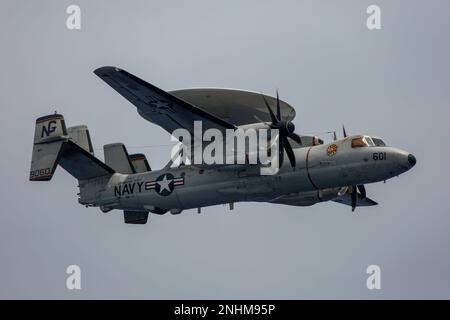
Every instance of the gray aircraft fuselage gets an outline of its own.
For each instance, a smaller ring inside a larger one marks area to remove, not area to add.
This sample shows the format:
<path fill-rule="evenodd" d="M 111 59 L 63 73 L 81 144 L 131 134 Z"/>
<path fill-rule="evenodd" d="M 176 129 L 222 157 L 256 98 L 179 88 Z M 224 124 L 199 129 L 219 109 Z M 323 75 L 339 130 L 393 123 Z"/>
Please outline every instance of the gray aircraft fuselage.
<path fill-rule="evenodd" d="M 104 212 L 114 209 L 137 211 L 153 211 L 163 209 L 162 213 L 169 209 L 172 213 L 180 213 L 183 209 L 199 208 L 213 205 L 243 201 L 269 202 L 278 197 L 286 195 L 296 196 L 303 205 L 311 205 L 318 202 L 331 200 L 337 197 L 339 191 L 342 187 L 383 181 L 399 175 L 407 171 L 415 165 L 416 161 L 413 155 L 397 148 L 385 146 L 369 146 L 353 148 L 351 142 L 354 135 L 330 143 L 294 149 L 296 164 L 295 172 L 286 160 L 277 174 L 265 176 L 260 174 L 260 165 L 217 167 L 209 167 L 189 165 L 134 174 L 125 174 L 115 173 L 111 176 L 92 180 L 80 181 L 80 203 L 89 206 L 99 206 Z M 329 152 L 331 147 L 333 152 Z"/>

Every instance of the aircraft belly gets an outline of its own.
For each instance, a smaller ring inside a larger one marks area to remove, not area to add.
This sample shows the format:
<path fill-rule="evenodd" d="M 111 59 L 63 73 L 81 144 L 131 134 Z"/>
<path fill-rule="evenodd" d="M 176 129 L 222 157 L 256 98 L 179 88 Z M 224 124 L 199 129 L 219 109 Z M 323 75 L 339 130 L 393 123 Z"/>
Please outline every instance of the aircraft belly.
<path fill-rule="evenodd" d="M 246 187 L 242 180 L 238 176 L 237 172 L 234 172 L 198 169 L 193 169 L 185 171 L 185 176 L 186 184 L 182 187 L 176 189 L 175 191 L 183 209 L 200 207 L 232 202 L 241 201 L 242 199 L 238 192 L 222 192 L 225 190 L 232 190 L 236 191 Z"/>
<path fill-rule="evenodd" d="M 182 188 L 176 189 L 176 193 L 183 209 L 200 207 L 240 201 L 268 201 L 279 195 L 291 192 L 303 190 L 312 190 L 306 179 L 306 175 L 304 170 L 300 170 L 293 175 L 290 168 L 288 170 L 284 169 L 280 174 L 271 176 L 265 176 L 258 174 L 250 176 L 243 176 L 235 172 L 219 172 L 212 170 L 206 171 L 201 175 L 192 175 L 186 174 L 186 185 Z"/>
<path fill-rule="evenodd" d="M 317 189 L 321 189 L 341 186 L 346 184 L 343 178 L 341 170 L 336 170 L 335 166 L 325 168 L 312 168 L 309 170 L 311 178 L 317 188 Z"/>
<path fill-rule="evenodd" d="M 288 169 L 282 171 L 279 175 L 273 177 L 273 190 L 271 194 L 273 199 L 274 197 L 295 192 L 299 192 L 311 190 L 314 190 L 308 179 L 307 173 L 305 168 L 296 169 L 294 173 L 290 167 L 286 168 Z"/>
<path fill-rule="evenodd" d="M 150 206 L 167 209 L 183 209 L 183 208 L 176 193 L 177 192 L 173 192 L 169 195 L 163 196 L 159 194 L 153 190 L 144 195 L 139 196 L 139 202 L 143 207 L 146 206 L 146 207 Z"/>
<path fill-rule="evenodd" d="M 217 182 L 213 183 L 184 188 L 179 190 L 176 192 L 181 204 L 183 209 L 201 207 L 231 202 L 239 201 L 239 197 L 234 194 L 224 194 L 218 191 L 223 188 L 227 188 L 230 184 L 229 182 Z"/>

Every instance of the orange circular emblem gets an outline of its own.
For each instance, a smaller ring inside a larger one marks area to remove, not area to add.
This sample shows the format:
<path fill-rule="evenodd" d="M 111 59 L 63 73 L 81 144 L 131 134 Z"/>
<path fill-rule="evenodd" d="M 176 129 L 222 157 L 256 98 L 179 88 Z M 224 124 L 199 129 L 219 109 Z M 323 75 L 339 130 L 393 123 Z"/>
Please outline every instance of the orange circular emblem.
<path fill-rule="evenodd" d="M 328 156 L 332 156 L 337 153 L 337 145 L 335 144 L 331 144 L 333 145 L 328 146 L 327 150 L 327 154 Z"/>

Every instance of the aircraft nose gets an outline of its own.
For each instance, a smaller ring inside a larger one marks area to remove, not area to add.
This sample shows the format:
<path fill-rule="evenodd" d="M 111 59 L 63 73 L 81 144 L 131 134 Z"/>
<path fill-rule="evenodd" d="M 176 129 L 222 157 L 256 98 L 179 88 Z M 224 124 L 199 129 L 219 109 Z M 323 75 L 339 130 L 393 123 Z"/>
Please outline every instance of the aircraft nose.
<path fill-rule="evenodd" d="M 416 163 L 416 157 L 414 155 L 410 154 L 408 156 L 408 160 L 409 164 L 413 167 Z"/>

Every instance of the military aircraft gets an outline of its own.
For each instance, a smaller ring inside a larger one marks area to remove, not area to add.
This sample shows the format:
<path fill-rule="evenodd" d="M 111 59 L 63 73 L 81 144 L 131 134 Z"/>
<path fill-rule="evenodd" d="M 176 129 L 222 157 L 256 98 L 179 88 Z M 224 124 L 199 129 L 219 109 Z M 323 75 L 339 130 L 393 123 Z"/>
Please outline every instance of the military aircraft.
<path fill-rule="evenodd" d="M 378 204 L 367 197 L 364 184 L 384 181 L 408 171 L 416 164 L 416 158 L 408 152 L 386 145 L 381 138 L 368 135 L 348 135 L 343 127 L 343 138 L 337 139 L 336 133 L 332 142 L 326 143 L 317 136 L 296 135 L 292 121 L 296 111 L 287 103 L 277 97 L 241 90 L 213 88 L 198 88 L 167 92 L 119 68 L 106 66 L 96 69 L 94 73 L 136 107 L 139 114 L 145 119 L 160 126 L 170 133 L 179 128 L 193 132 L 193 121 L 201 121 L 204 129 L 214 128 L 220 131 L 245 127 L 266 128 L 275 128 L 279 130 L 279 171 L 272 175 L 260 175 L 260 164 L 209 165 L 203 164 L 182 164 L 176 167 L 169 164 L 160 170 L 152 170 L 144 154 L 129 154 L 122 142 L 104 145 L 104 162 L 95 157 L 87 126 L 82 125 L 66 128 L 64 117 L 57 113 L 37 118 L 36 123 L 30 175 L 30 181 L 47 181 L 51 179 L 58 164 L 79 181 L 79 203 L 88 207 L 95 206 L 106 212 L 115 209 L 123 210 L 125 223 L 136 224 L 146 224 L 150 212 L 156 214 L 178 214 L 187 209 L 197 209 L 199 213 L 202 207 L 228 203 L 232 211 L 235 202 L 247 201 L 262 202 L 295 206 L 307 206 L 330 200 L 350 206 L 353 212 L 356 207 Z M 283 161 L 286 153 L 288 161 Z"/>

